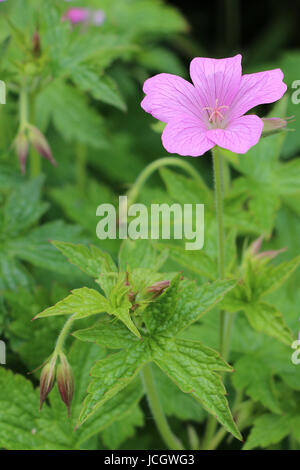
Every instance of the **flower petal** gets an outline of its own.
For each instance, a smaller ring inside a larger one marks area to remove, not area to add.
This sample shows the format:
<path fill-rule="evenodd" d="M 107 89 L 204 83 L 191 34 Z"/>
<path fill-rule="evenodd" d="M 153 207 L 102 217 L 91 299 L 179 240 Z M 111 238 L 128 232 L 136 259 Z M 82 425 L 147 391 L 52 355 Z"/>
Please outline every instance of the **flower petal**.
<path fill-rule="evenodd" d="M 191 156 L 196 157 L 204 154 L 214 146 L 214 143 L 207 138 L 207 130 L 202 121 L 198 118 L 186 115 L 181 115 L 169 122 L 165 128 L 162 135 L 162 144 L 169 153 L 176 153 L 183 156 Z"/>
<path fill-rule="evenodd" d="M 286 85 L 283 81 L 283 72 L 279 69 L 275 69 L 269 71 L 243 75 L 240 88 L 232 104 L 230 112 L 230 117 L 233 119 L 241 116 L 251 109 L 261 104 L 265 104 L 274 102 L 278 100 L 283 96 L 287 89 Z"/>
<path fill-rule="evenodd" d="M 239 54 L 234 57 L 225 59 L 197 58 L 193 59 L 190 65 L 190 75 L 195 86 L 200 96 L 201 102 L 203 102 L 203 106 L 215 108 L 217 99 L 220 106 L 230 106 L 240 86 L 242 70 L 241 67 L 241 60 L 242 56 Z"/>
<path fill-rule="evenodd" d="M 264 125 L 262 120 L 257 115 L 247 115 L 236 119 L 231 122 L 226 129 L 212 129 L 207 132 L 207 137 L 218 146 L 239 154 L 244 154 L 253 146 L 257 144 L 261 136 L 262 130 Z"/>
<path fill-rule="evenodd" d="M 147 112 L 151 114 L 160 121 L 167 122 L 180 114 L 187 114 L 193 116 L 200 116 L 202 107 L 195 89 L 193 85 L 182 78 L 178 76 L 170 74 L 162 73 L 148 79 L 144 84 L 143 90 L 146 95 L 141 104 L 142 108 Z"/>

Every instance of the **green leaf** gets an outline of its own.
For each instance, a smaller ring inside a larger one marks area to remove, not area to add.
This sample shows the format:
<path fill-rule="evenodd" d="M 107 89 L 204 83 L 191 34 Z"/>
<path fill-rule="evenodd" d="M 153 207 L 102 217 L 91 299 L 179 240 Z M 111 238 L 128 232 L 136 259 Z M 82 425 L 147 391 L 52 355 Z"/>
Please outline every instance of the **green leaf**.
<path fill-rule="evenodd" d="M 281 411 L 275 392 L 275 385 L 272 370 L 270 372 L 270 366 L 264 357 L 262 357 L 257 353 L 252 353 L 241 358 L 235 365 L 236 372 L 233 376 L 233 383 L 238 390 L 245 390 L 248 395 L 253 399 L 262 403 L 268 409 L 276 413 L 280 413 Z"/>
<path fill-rule="evenodd" d="M 276 444 L 289 435 L 292 428 L 293 422 L 293 417 L 288 415 L 281 416 L 270 414 L 266 414 L 261 416 L 255 420 L 254 425 L 246 442 L 243 448 L 245 450 L 250 450 L 259 447 L 265 448 L 272 445 L 272 444 Z"/>
<path fill-rule="evenodd" d="M 121 301 L 116 304 L 115 303 L 111 304 L 110 305 L 107 311 L 108 314 L 113 315 L 115 316 L 125 324 L 130 331 L 138 337 L 140 338 L 140 334 L 133 321 L 132 320 L 130 315 L 131 303 L 128 298 L 127 289 L 125 295 L 123 295 Z M 117 293 L 113 292 L 113 293 L 112 297 L 113 299 L 116 294 Z"/>
<path fill-rule="evenodd" d="M 204 250 L 198 251 L 188 251 L 183 248 L 179 246 L 168 244 L 167 246 L 169 250 L 169 256 L 176 262 L 190 271 L 206 278 L 210 280 L 215 280 L 217 276 L 218 269 L 215 260 L 210 257 Z"/>
<path fill-rule="evenodd" d="M 101 437 L 103 442 L 108 449 L 116 450 L 116 449 L 120 448 L 121 444 L 127 440 L 135 435 L 137 431 L 136 427 L 142 427 L 144 424 L 144 416 L 139 406 L 136 406 L 131 409 L 130 413 L 127 414 L 120 420 L 115 421 L 112 425 L 108 427 L 101 433 Z"/>
<path fill-rule="evenodd" d="M 20 262 L 14 258 L 0 251 L 0 289 L 15 289 L 20 286 L 27 287 L 32 283 L 32 279 L 30 275 Z"/>
<path fill-rule="evenodd" d="M 285 133 L 283 132 L 276 135 L 261 139 L 258 144 L 248 151 L 246 159 L 239 155 L 237 162 L 232 162 L 236 169 L 242 173 L 243 177 L 235 179 L 233 185 L 233 192 L 244 192 L 245 203 L 249 199 L 249 213 L 253 221 L 257 224 L 260 234 L 264 233 L 269 237 L 275 224 L 275 215 L 286 195 L 295 195 L 299 194 L 299 183 L 300 181 L 298 169 L 299 165 L 297 161 L 286 163 L 280 162 L 279 158 L 283 145 L 285 137 Z"/>
<path fill-rule="evenodd" d="M 111 349 L 116 349 L 127 348 L 129 344 L 135 343 L 140 341 L 136 336 L 131 333 L 125 325 L 119 322 L 108 320 L 101 320 L 91 327 L 73 332 L 73 335 L 80 340 L 86 342 L 92 342 Z"/>
<path fill-rule="evenodd" d="M 257 302 L 246 307 L 246 315 L 252 327 L 256 330 L 264 333 L 279 340 L 288 345 L 291 345 L 293 338 L 292 334 L 290 330 L 287 326 L 280 311 L 274 306 L 264 302 Z"/>
<path fill-rule="evenodd" d="M 294 350 L 289 347 L 265 337 L 263 342 L 256 343 L 253 351 L 249 352 L 249 345 L 245 346 L 244 355 L 237 360 L 234 365 L 235 371 L 233 378 L 234 386 L 240 391 L 244 390 L 253 400 L 261 402 L 264 406 L 274 413 L 281 413 L 285 408 L 288 403 L 288 399 L 280 397 L 278 390 L 279 384 L 283 382 L 290 389 L 300 391 L 300 378 L 298 372 L 298 365 L 293 364 L 291 357 Z M 244 337 L 244 343 L 248 338 Z M 249 341 L 252 337 L 248 335 Z"/>
<path fill-rule="evenodd" d="M 246 253 L 242 266 L 242 273 L 243 279 L 225 298 L 222 304 L 224 309 L 231 312 L 244 311 L 251 326 L 256 330 L 278 339 L 284 343 L 290 345 L 292 341 L 291 333 L 284 320 L 283 316 L 278 308 L 263 301 L 264 297 L 276 290 L 292 275 L 299 265 L 300 261 L 300 257 L 297 257 L 290 261 L 284 262 L 276 266 L 270 264 L 270 258 L 258 259 Z"/>
<path fill-rule="evenodd" d="M 139 239 L 134 241 L 132 240 L 127 240 L 122 243 L 121 248 L 119 254 L 119 266 L 122 271 L 127 271 L 129 266 L 131 270 L 137 268 L 148 268 L 152 270 L 152 271 L 156 271 L 160 269 L 166 261 L 168 256 L 168 250 L 164 249 L 160 252 L 147 240 L 141 240 Z"/>
<path fill-rule="evenodd" d="M 108 300 L 96 290 L 85 287 L 84 288 L 76 289 L 72 291 L 71 295 L 62 300 L 52 307 L 48 308 L 36 316 L 34 319 L 60 315 L 74 315 L 73 319 L 79 319 L 100 313 L 107 312 L 110 307 Z"/>
<path fill-rule="evenodd" d="M 179 276 L 171 282 L 171 286 L 161 295 L 157 301 L 149 305 L 146 311 L 147 325 L 150 331 L 170 336 L 175 335 L 186 328 L 192 323 L 198 320 L 207 312 L 215 306 L 235 285 L 235 281 L 218 281 L 204 284 L 198 288 L 193 282 L 187 281 L 181 282 L 179 287 Z"/>
<path fill-rule="evenodd" d="M 277 266 L 270 266 L 258 276 L 257 283 L 257 287 L 258 295 L 262 295 L 264 296 L 278 289 L 294 272 L 298 268 L 300 264 L 300 255 L 292 260 L 282 263 Z"/>
<path fill-rule="evenodd" d="M 127 108 L 126 104 L 122 98 L 115 83 L 110 77 L 106 76 L 99 77 L 94 71 L 90 70 L 85 66 L 79 66 L 72 70 L 71 77 L 73 81 L 81 90 L 86 92 L 90 92 L 93 97 L 97 100 L 99 100 L 116 107 L 125 112 Z"/>
<path fill-rule="evenodd" d="M 52 120 L 57 130 L 64 138 L 68 142 L 80 142 L 98 149 L 103 149 L 108 147 L 108 142 L 104 130 L 104 123 L 99 113 L 87 104 L 85 97 L 77 90 L 71 87 L 60 80 L 56 80 L 46 87 L 37 97 L 37 111 L 38 117 L 41 122 L 47 123 Z"/>
<path fill-rule="evenodd" d="M 197 342 L 177 339 L 175 342 L 171 341 L 157 341 L 151 346 L 154 350 L 153 354 L 153 358 L 156 363 L 177 385 L 184 393 L 191 393 L 196 399 L 200 401 L 209 412 L 214 414 L 220 423 L 231 433 L 238 439 L 242 438 L 232 418 L 225 395 L 226 392 L 219 375 L 214 372 L 219 371 L 232 371 L 231 367 L 223 361 L 217 352 Z"/>
<path fill-rule="evenodd" d="M 28 371 L 35 369 L 41 364 L 41 360 L 50 356 L 57 339 L 57 337 L 65 322 L 65 318 L 61 317 L 54 317 L 45 322 L 31 322 L 33 316 L 37 314 L 48 306 L 53 304 L 60 298 L 66 294 L 67 289 L 59 284 L 55 284 L 50 290 L 42 287 L 37 287 L 32 290 L 28 288 L 20 288 L 16 291 L 7 290 L 4 294 L 6 302 L 8 306 L 9 320 L 6 318 L 6 338 L 9 340 L 10 348 L 21 357 Z"/>
<path fill-rule="evenodd" d="M 71 410 L 71 419 L 67 417 L 65 407 L 60 398 L 56 388 L 50 394 L 50 407 L 45 403 L 41 414 L 39 410 L 39 391 L 34 389 L 32 383 L 21 375 L 13 375 L 11 371 L 0 367 L 0 446 L 5 449 L 12 450 L 61 450 L 84 449 L 88 448 L 88 440 L 114 422 L 121 419 L 135 409 L 143 393 L 141 383 L 133 382 L 123 391 L 111 400 L 107 401 L 101 409 L 101 413 L 95 413 L 89 422 L 89 426 L 83 426 L 74 433 L 74 427 L 85 391 L 89 370 L 95 359 L 104 356 L 98 346 L 75 343 L 71 350 L 69 358 L 74 374 L 75 390 Z"/>
<path fill-rule="evenodd" d="M 127 386 L 137 375 L 145 363 L 149 362 L 150 356 L 147 346 L 144 341 L 136 345 L 130 347 L 117 353 L 111 354 L 104 359 L 97 362 L 95 366 L 91 369 L 91 375 L 93 379 L 88 388 L 88 395 L 84 402 L 82 410 L 78 419 L 78 426 L 82 425 L 92 415 L 104 404 Z"/>
<path fill-rule="evenodd" d="M 31 227 L 34 223 L 38 221 L 48 208 L 48 203 L 40 203 L 41 192 L 44 179 L 42 176 L 17 186 L 15 188 L 9 195 L 4 208 L 4 221 L 2 229 L 9 237 L 13 237 L 17 234 Z"/>
<path fill-rule="evenodd" d="M 205 411 L 193 397 L 193 395 L 182 392 L 174 382 L 168 378 L 168 377 L 159 367 L 155 366 L 153 370 L 157 389 L 163 409 L 167 416 L 173 416 L 181 420 L 201 422 L 203 421 L 206 415 Z"/>
<path fill-rule="evenodd" d="M 78 267 L 87 274 L 93 278 L 97 279 L 103 271 L 104 267 L 106 267 L 105 271 L 117 271 L 116 267 L 109 255 L 96 247 L 92 245 L 89 247 L 82 245 L 63 242 L 53 242 L 53 245 L 61 251 L 63 255 L 67 257 L 70 263 L 71 263 Z"/>
<path fill-rule="evenodd" d="M 75 240 L 82 239 L 80 226 L 69 225 L 62 221 L 54 221 L 42 225 L 34 229 L 26 235 L 8 241 L 6 245 L 8 253 L 22 260 L 39 267 L 57 272 L 61 272 L 68 275 L 72 270 L 66 261 L 56 249 L 51 244 L 49 240 L 53 238 L 57 239 L 70 241 Z"/>
<path fill-rule="evenodd" d="M 196 181 L 190 178 L 188 178 L 165 168 L 159 170 L 168 192 L 172 198 L 182 204 L 197 204 L 201 203 L 207 206 L 212 209 L 213 207 L 213 195 L 211 191 L 207 186 L 204 181 L 201 181 L 201 177 Z"/>

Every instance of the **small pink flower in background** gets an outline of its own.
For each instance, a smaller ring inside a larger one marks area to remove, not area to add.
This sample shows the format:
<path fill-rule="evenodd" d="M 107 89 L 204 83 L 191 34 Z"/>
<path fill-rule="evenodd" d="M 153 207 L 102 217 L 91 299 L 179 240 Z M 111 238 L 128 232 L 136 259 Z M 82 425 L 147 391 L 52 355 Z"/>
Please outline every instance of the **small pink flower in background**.
<path fill-rule="evenodd" d="M 71 8 L 64 14 L 63 19 L 66 20 L 70 20 L 71 24 L 76 24 L 80 23 L 85 22 L 88 20 L 90 14 L 89 9 L 85 8 Z"/>
<path fill-rule="evenodd" d="M 283 74 L 280 68 L 264 72 L 242 75 L 241 63 L 242 55 L 236 55 L 235 57 L 223 59 L 197 58 L 193 59 L 190 65 L 190 74 L 193 84 L 175 75 L 163 73 L 146 80 L 143 90 L 146 95 L 141 104 L 142 108 L 159 120 L 167 123 L 162 135 L 162 144 L 168 152 L 186 156 L 201 156 L 216 145 L 240 154 L 244 154 L 259 141 L 264 125 L 262 119 L 255 115 L 245 115 L 249 110 L 258 105 L 275 102 L 281 98 L 288 87 L 283 82 Z"/>
<path fill-rule="evenodd" d="M 97 26 L 99 26 L 103 24 L 105 22 L 106 16 L 103 10 L 99 9 L 97 10 L 95 10 L 92 14 L 92 23 Z"/>
<path fill-rule="evenodd" d="M 97 9 L 99 10 L 94 10 L 87 8 L 69 8 L 62 18 L 64 20 L 69 20 L 73 25 L 84 24 L 92 24 L 96 26 L 101 26 L 105 22 L 106 16 L 103 10 Z"/>

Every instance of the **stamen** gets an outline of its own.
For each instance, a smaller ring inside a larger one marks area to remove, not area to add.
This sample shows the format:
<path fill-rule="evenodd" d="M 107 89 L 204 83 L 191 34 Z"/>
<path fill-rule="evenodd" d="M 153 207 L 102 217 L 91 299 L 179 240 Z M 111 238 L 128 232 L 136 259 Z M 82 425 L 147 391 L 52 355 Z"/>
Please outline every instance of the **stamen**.
<path fill-rule="evenodd" d="M 205 107 L 201 109 L 204 110 L 209 111 L 210 115 L 209 116 L 209 122 L 213 122 L 215 125 L 219 117 L 222 121 L 224 119 L 224 115 L 221 112 L 222 109 L 227 109 L 230 107 L 226 105 L 219 106 L 218 103 L 218 99 L 216 99 L 215 107 L 214 108 L 210 107 Z"/>

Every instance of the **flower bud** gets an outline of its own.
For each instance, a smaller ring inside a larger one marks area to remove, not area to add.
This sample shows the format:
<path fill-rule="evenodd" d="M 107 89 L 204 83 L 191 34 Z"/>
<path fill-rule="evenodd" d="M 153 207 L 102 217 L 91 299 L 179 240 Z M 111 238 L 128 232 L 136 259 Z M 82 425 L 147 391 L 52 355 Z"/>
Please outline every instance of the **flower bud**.
<path fill-rule="evenodd" d="M 264 136 L 271 135 L 275 133 L 279 132 L 287 127 L 288 123 L 294 117 L 290 117 L 285 119 L 279 118 L 262 118 L 262 120 L 264 124 L 262 135 Z"/>
<path fill-rule="evenodd" d="M 20 163 L 22 173 L 25 174 L 26 167 L 26 161 L 28 156 L 29 150 L 29 144 L 27 136 L 25 130 L 20 130 L 20 131 L 16 138 L 14 143 L 16 152 Z"/>
<path fill-rule="evenodd" d="M 57 165 L 57 164 L 52 154 L 51 149 L 45 137 L 41 132 L 39 129 L 32 125 L 28 125 L 28 134 L 30 143 L 32 144 L 40 155 L 47 159 L 55 166 Z"/>
<path fill-rule="evenodd" d="M 287 251 L 287 248 L 283 248 L 278 250 L 269 250 L 262 252 L 260 252 L 261 246 L 264 238 L 265 237 L 261 236 L 253 242 L 250 246 L 249 249 L 249 253 L 256 259 L 266 259 L 270 260 L 276 257 L 281 253 Z"/>
<path fill-rule="evenodd" d="M 59 391 L 62 400 L 66 405 L 68 410 L 68 414 L 70 417 L 70 407 L 73 396 L 74 390 L 74 381 L 72 369 L 70 365 L 67 360 L 66 356 L 61 352 L 60 357 L 61 363 L 58 365 L 56 377 Z"/>
<path fill-rule="evenodd" d="M 170 286 L 170 281 L 168 280 L 163 280 L 165 281 L 160 281 L 155 283 L 151 286 L 147 288 L 148 292 L 154 293 L 156 297 L 163 293 L 164 290 Z"/>
<path fill-rule="evenodd" d="M 33 53 L 35 57 L 39 57 L 41 53 L 41 49 L 40 36 L 39 32 L 36 30 L 33 35 L 32 40 L 32 47 Z"/>
<path fill-rule="evenodd" d="M 40 410 L 41 410 L 44 402 L 51 391 L 53 387 L 54 384 L 55 374 L 56 356 L 52 356 L 54 357 L 46 364 L 42 370 L 40 378 Z"/>

